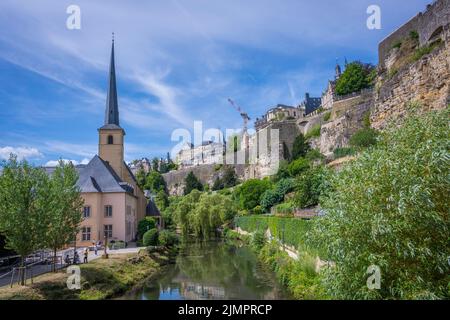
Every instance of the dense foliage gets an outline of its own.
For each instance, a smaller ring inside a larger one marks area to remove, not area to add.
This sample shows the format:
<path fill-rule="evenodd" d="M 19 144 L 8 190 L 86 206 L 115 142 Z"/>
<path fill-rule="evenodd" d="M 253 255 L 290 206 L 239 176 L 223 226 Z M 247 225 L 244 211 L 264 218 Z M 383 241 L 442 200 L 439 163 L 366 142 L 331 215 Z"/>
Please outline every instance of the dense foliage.
<path fill-rule="evenodd" d="M 332 192 L 320 203 L 327 215 L 316 220 L 312 234 L 314 243 L 326 249 L 331 260 L 336 263 L 336 267 L 327 269 L 325 282 L 330 294 L 337 298 L 352 299 L 396 299 L 449 298 L 449 279 L 450 267 L 448 263 L 449 250 L 450 208 L 448 198 L 450 191 L 450 138 L 449 123 L 450 109 L 437 112 L 432 112 L 425 115 L 409 115 L 401 128 L 393 127 L 381 134 L 377 146 L 363 153 L 354 161 L 340 171 L 332 181 Z M 366 285 L 367 279 L 366 269 L 373 264 L 381 269 L 381 290 L 369 290 Z"/>
<path fill-rule="evenodd" d="M 144 246 L 154 246 L 158 245 L 158 235 L 159 237 L 158 230 L 155 228 L 154 228 L 145 232 L 143 236 L 143 242 Z"/>
<path fill-rule="evenodd" d="M 81 220 L 81 210 L 83 202 L 76 184 L 78 177 L 75 168 L 70 164 L 60 163 L 51 177 L 41 168 L 37 168 L 30 165 L 25 161 L 18 162 L 16 156 L 11 156 L 8 162 L 1 163 L 2 170 L 0 177 L 0 232 L 5 236 L 7 247 L 13 250 L 22 257 L 22 265 L 24 265 L 26 256 L 38 249 L 49 247 L 55 251 L 68 244 L 73 240 L 78 230 L 78 226 Z M 24 274 L 22 273 L 21 281 L 24 285 Z"/>
<path fill-rule="evenodd" d="M 276 183 L 275 187 L 271 189 L 265 191 L 261 199 L 261 206 L 263 210 L 267 211 L 273 206 L 283 201 L 285 195 L 293 190 L 295 186 L 293 179 L 289 178 L 287 179 L 283 179 Z"/>
<path fill-rule="evenodd" d="M 309 129 L 305 136 L 305 139 L 309 139 L 317 137 L 320 137 L 321 133 L 321 124 L 317 124 L 315 125 Z"/>
<path fill-rule="evenodd" d="M 295 202 L 300 208 L 305 208 L 318 205 L 320 196 L 325 194 L 329 190 L 328 179 L 331 173 L 326 168 L 322 166 L 312 168 L 297 178 L 296 185 Z"/>
<path fill-rule="evenodd" d="M 178 238 L 175 232 L 167 230 L 161 230 L 159 233 L 159 238 L 158 236 L 159 243 L 160 245 L 165 246 L 169 246 L 169 247 L 174 245 L 178 242 Z"/>
<path fill-rule="evenodd" d="M 144 187 L 145 190 L 149 190 L 153 193 L 156 194 L 160 191 L 165 191 L 166 189 L 166 185 L 163 176 L 157 171 L 152 171 L 147 175 L 146 180 Z"/>
<path fill-rule="evenodd" d="M 174 220 L 181 229 L 184 236 L 191 234 L 207 239 L 216 232 L 218 228 L 231 221 L 237 212 L 234 204 L 230 197 L 219 194 L 214 194 L 202 193 L 197 190 L 193 190 L 189 195 L 185 196 L 179 201 L 169 207 L 174 210 Z"/>
<path fill-rule="evenodd" d="M 337 81 L 336 86 L 336 93 L 339 95 L 344 95 L 353 93 L 372 86 L 375 78 L 376 70 L 373 65 L 369 64 L 364 64 L 358 61 L 348 64 L 345 70 L 342 74 Z"/>
<path fill-rule="evenodd" d="M 241 185 L 237 187 L 234 193 L 234 196 L 238 203 L 241 209 L 250 210 L 261 204 L 261 199 L 265 191 L 271 188 L 272 186 L 271 182 L 267 179 L 260 180 L 256 179 L 251 179 L 253 180 L 248 180 Z"/>
<path fill-rule="evenodd" d="M 267 244 L 260 250 L 259 257 L 274 270 L 281 283 L 291 291 L 295 299 L 306 300 L 327 299 L 328 297 L 322 284 L 320 276 L 315 269 L 316 261 L 315 257 L 311 256 L 306 252 L 302 252 L 298 261 L 295 261 L 284 252 L 279 249 L 279 245 L 275 242 Z"/>
<path fill-rule="evenodd" d="M 293 144 L 292 153 L 292 159 L 295 160 L 306 155 L 310 148 L 303 134 L 299 134 L 295 139 Z"/>
<path fill-rule="evenodd" d="M 306 235 L 307 232 L 310 228 L 311 222 L 299 219 L 270 216 L 263 216 L 254 215 L 250 216 L 241 216 L 235 218 L 235 225 L 248 232 L 254 232 L 259 230 L 265 232 L 268 228 L 272 235 L 286 244 L 297 247 L 305 245 Z"/>
<path fill-rule="evenodd" d="M 137 228 L 138 234 L 138 238 L 141 239 L 142 239 L 144 234 L 148 231 L 155 228 L 156 227 L 156 223 L 154 218 L 150 217 L 145 217 L 144 219 L 138 222 L 138 226 Z"/>
<path fill-rule="evenodd" d="M 300 158 L 292 162 L 288 165 L 288 171 L 290 176 L 293 177 L 294 177 L 301 174 L 306 171 L 310 168 L 310 164 L 309 161 L 304 158 Z"/>
<path fill-rule="evenodd" d="M 375 130 L 371 128 L 363 128 L 354 133 L 350 139 L 349 144 L 353 147 L 361 150 L 362 149 L 367 148 L 376 144 L 378 132 Z"/>
<path fill-rule="evenodd" d="M 355 154 L 355 150 L 352 148 L 346 147 L 342 147 L 344 148 L 336 148 L 333 153 L 334 155 L 334 159 L 337 159 L 342 158 L 347 156 L 351 156 Z"/>
<path fill-rule="evenodd" d="M 202 184 L 192 171 L 186 176 L 185 181 L 185 183 L 184 194 L 187 195 L 191 193 L 194 190 L 202 191 L 203 190 L 203 186 Z"/>
<path fill-rule="evenodd" d="M 235 170 L 232 166 L 226 166 L 224 170 L 223 176 L 220 178 L 218 177 L 214 182 L 212 189 L 214 191 L 221 190 L 225 188 L 228 188 L 233 187 L 237 184 L 238 180 Z"/>

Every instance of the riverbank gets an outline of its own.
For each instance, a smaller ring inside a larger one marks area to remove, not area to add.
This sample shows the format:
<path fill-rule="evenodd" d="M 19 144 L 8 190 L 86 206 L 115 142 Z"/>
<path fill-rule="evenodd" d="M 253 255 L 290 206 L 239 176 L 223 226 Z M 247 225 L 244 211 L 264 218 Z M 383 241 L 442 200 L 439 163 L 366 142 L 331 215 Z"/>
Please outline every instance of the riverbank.
<path fill-rule="evenodd" d="M 329 298 L 321 282 L 321 276 L 316 267 L 316 258 L 307 252 L 299 252 L 296 259 L 280 248 L 279 244 L 275 241 L 267 242 L 262 233 L 256 236 L 249 233 L 245 234 L 240 233 L 233 230 L 228 230 L 225 237 L 231 241 L 239 241 L 243 243 L 254 251 L 260 261 L 272 269 L 281 285 L 283 285 L 292 295 L 297 300 L 325 300 Z"/>
<path fill-rule="evenodd" d="M 81 275 L 81 290 L 69 290 L 66 283 L 68 276 L 65 270 L 55 273 L 49 273 L 34 278 L 34 284 L 27 286 L 21 286 L 15 285 L 11 288 L 8 286 L 0 288 L 0 300 L 92 300 L 111 299 L 119 296 L 137 285 L 139 282 L 157 274 L 161 270 L 163 266 L 170 263 L 175 253 L 175 249 L 159 248 L 150 252 L 144 249 L 138 253 L 126 254 L 111 254 L 108 259 L 98 259 L 86 264 L 80 265 Z"/>

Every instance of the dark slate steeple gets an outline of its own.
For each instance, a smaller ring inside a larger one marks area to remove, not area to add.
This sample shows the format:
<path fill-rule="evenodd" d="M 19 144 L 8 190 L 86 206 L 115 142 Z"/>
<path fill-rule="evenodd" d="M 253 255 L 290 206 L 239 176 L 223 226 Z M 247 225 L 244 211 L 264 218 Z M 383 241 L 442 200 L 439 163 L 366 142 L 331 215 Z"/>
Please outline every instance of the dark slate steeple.
<path fill-rule="evenodd" d="M 113 34 L 111 55 L 109 76 L 108 91 L 107 96 L 105 118 L 105 126 L 111 125 L 115 125 L 120 127 L 119 120 L 118 102 L 117 93 L 116 79 L 115 70 L 114 47 L 114 32 Z"/>

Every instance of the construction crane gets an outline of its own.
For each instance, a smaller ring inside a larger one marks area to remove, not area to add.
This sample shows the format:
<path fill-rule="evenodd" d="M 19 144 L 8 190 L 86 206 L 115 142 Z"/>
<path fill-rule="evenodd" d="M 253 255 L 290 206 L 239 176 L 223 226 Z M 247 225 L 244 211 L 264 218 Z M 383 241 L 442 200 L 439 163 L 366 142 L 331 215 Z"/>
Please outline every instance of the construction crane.
<path fill-rule="evenodd" d="M 243 133 L 247 133 L 248 123 L 251 119 L 246 112 L 244 112 L 230 97 L 228 100 L 231 105 L 239 112 L 243 120 Z"/>

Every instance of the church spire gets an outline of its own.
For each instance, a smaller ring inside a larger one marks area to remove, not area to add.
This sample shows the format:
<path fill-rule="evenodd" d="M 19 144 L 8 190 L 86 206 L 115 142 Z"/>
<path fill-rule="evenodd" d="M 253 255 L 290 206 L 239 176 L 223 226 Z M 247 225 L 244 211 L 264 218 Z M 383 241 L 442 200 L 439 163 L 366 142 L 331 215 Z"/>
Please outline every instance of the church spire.
<path fill-rule="evenodd" d="M 120 126 L 119 121 L 118 101 L 117 96 L 117 91 L 115 70 L 114 47 L 114 32 L 112 35 L 112 44 L 110 66 L 109 77 L 107 99 L 106 104 L 105 121 L 105 125 L 112 124 Z"/>

